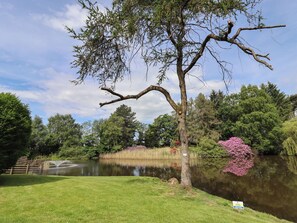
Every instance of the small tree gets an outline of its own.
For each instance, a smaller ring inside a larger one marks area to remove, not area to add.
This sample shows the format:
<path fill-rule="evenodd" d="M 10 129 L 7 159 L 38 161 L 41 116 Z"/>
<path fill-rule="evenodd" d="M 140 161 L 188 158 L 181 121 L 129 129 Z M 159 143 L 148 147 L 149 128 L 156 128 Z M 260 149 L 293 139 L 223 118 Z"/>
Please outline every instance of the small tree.
<path fill-rule="evenodd" d="M 15 95 L 8 93 L 0 93 L 0 174 L 4 168 L 8 168 L 14 165 L 17 160 L 20 156 L 25 154 L 29 142 L 31 131 L 31 121 L 30 112 L 27 105 L 24 105 Z"/>
<path fill-rule="evenodd" d="M 272 70 L 272 66 L 267 62 L 269 59 L 268 54 L 261 54 L 256 51 L 240 37 L 242 32 L 276 28 L 285 26 L 263 26 L 262 17 L 256 7 L 262 0 L 224 0 L 220 1 L 206 0 L 201 1 L 195 0 L 164 0 L 154 1 L 132 0 L 127 1 L 119 0 L 113 0 L 112 9 L 101 10 L 96 4 L 89 0 L 79 0 L 83 8 L 87 10 L 89 14 L 85 27 L 78 33 L 72 29 L 68 29 L 74 39 L 80 40 L 82 44 L 74 47 L 75 56 L 74 67 L 77 67 L 79 76 L 76 83 L 80 83 L 88 76 L 96 78 L 99 82 L 100 88 L 119 98 L 99 105 L 102 106 L 129 99 L 137 99 L 152 91 L 157 91 L 164 95 L 166 99 L 178 116 L 178 125 L 181 144 L 181 159 L 182 163 L 181 178 L 181 184 L 185 187 L 191 187 L 188 143 L 186 122 L 187 106 L 187 96 L 186 77 L 198 66 L 201 59 L 207 55 L 214 59 L 218 64 L 224 76 L 230 74 L 226 66 L 226 61 L 222 60 L 216 50 L 216 45 L 224 47 L 224 43 L 234 46 L 260 63 Z M 135 55 L 140 55 L 148 66 L 159 66 L 159 72 L 156 85 L 152 85 L 135 95 L 122 95 L 114 90 L 115 83 L 121 80 L 130 71 L 129 64 Z M 180 102 L 175 102 L 169 92 L 160 85 L 167 78 L 169 69 L 174 70 L 177 77 L 180 93 Z M 233 28 L 239 17 L 245 19 L 251 27 L 238 28 L 234 33 Z"/>

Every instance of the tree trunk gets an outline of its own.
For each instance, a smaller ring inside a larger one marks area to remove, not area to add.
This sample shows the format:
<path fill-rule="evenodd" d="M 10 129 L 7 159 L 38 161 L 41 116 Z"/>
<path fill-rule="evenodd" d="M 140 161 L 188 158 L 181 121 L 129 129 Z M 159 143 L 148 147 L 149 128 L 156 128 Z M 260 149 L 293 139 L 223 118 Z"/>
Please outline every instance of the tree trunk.
<path fill-rule="evenodd" d="M 179 78 L 179 84 L 181 96 L 181 102 L 180 109 L 176 112 L 178 112 L 178 125 L 181 144 L 181 167 L 182 165 L 181 174 L 181 185 L 186 188 L 188 188 L 192 187 L 191 181 L 190 162 L 190 155 L 188 147 L 188 143 L 187 128 L 186 124 L 187 106 L 187 100 L 186 85 L 183 72 L 182 69 L 181 63 L 178 59 L 177 73 Z M 178 57 L 182 59 L 182 56 Z"/>
<path fill-rule="evenodd" d="M 179 126 L 179 130 L 181 145 L 181 185 L 186 188 L 188 188 L 192 187 L 191 180 L 190 161 L 190 155 L 188 147 L 188 141 L 186 125 L 186 118 L 184 114 L 179 114 L 178 116 Z"/>

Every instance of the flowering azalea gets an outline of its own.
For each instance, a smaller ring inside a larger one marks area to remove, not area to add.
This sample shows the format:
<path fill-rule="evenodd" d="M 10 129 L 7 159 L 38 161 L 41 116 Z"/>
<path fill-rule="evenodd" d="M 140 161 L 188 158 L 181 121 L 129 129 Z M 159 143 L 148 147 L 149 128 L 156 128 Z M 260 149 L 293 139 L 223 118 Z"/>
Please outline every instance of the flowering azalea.
<path fill-rule="evenodd" d="M 224 141 L 219 141 L 218 144 L 222 146 L 228 153 L 230 156 L 234 158 L 239 157 L 244 157 L 248 158 L 254 156 L 254 155 L 251 149 L 248 145 L 244 144 L 243 140 L 237 137 L 232 137 L 228 140 Z"/>

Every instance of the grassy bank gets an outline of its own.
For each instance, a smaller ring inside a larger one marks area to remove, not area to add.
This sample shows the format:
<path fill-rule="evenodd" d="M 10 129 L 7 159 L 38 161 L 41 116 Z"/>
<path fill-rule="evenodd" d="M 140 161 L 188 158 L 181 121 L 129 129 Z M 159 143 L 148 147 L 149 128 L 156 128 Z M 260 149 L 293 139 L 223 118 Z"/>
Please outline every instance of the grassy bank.
<path fill-rule="evenodd" d="M 181 189 L 177 186 L 172 186 L 155 178 L 133 177 L 51 177 L 42 176 L 2 175 L 0 179 L 0 223 L 37 222 L 109 222 L 129 222 L 167 222 L 171 223 L 176 222 L 224 222 L 228 223 L 233 222 L 286 222 L 266 214 L 257 212 L 247 208 L 242 211 L 233 210 L 231 206 L 231 202 L 214 196 L 209 195 L 199 190 L 186 191 Z"/>

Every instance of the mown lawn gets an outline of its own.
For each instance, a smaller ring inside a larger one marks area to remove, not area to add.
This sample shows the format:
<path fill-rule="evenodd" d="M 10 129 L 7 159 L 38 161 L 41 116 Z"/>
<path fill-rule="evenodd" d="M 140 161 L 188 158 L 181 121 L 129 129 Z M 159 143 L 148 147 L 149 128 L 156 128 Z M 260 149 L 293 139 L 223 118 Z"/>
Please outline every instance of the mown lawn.
<path fill-rule="evenodd" d="M 245 222 L 249 223 L 256 222 L 287 222 L 266 214 L 257 212 L 247 208 L 242 211 L 234 210 L 231 206 L 231 202 L 208 194 L 199 190 L 188 191 L 181 189 L 177 186 L 172 186 L 156 178 L 136 177 L 66 177 L 48 176 L 0 175 L 0 223 L 39 222 L 61 222 L 65 223 L 82 222 L 114 222 L 118 223 L 123 222 L 148 223 L 166 222 L 171 223 L 175 222 L 182 223 L 188 223 L 193 222 L 197 223 L 204 222 L 208 223 L 217 222 Z"/>

